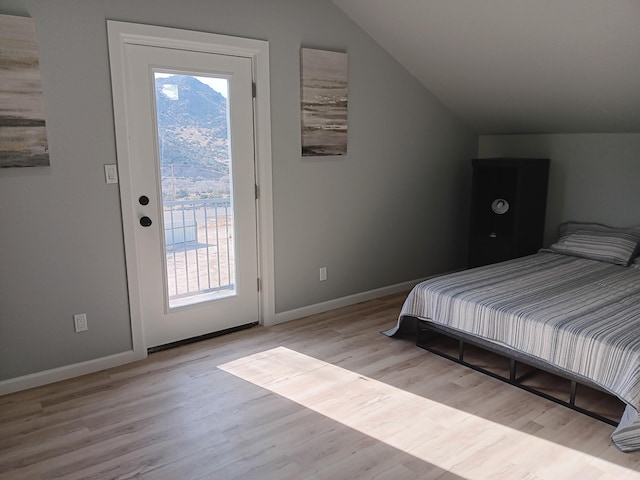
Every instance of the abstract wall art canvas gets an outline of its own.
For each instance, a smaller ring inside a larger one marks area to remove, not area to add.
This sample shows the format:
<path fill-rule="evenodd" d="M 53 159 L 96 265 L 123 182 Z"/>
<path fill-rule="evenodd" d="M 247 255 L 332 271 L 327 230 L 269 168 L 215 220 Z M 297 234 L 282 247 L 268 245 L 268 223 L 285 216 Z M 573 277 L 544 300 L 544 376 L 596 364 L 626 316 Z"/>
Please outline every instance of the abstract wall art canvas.
<path fill-rule="evenodd" d="M 28 167 L 49 165 L 49 156 L 42 98 L 42 90 L 34 24 L 31 18 L 6 15 L 0 15 L 0 167 Z"/>
<path fill-rule="evenodd" d="M 347 53 L 301 48 L 301 111 L 302 133 L 302 156 L 321 156 L 346 155 L 347 151 L 348 123 L 347 113 L 348 99 L 348 70 Z"/>

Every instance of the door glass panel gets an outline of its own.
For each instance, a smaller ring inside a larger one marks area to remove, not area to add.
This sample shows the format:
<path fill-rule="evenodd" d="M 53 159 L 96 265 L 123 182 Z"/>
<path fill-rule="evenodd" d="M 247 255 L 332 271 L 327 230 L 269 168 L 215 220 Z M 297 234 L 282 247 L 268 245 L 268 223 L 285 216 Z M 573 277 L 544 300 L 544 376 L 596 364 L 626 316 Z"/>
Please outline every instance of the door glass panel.
<path fill-rule="evenodd" d="M 157 71 L 154 74 L 158 154 L 164 230 L 165 285 L 169 308 L 173 308 L 222 298 L 236 293 L 234 234 L 229 123 L 228 80 L 224 78 Z"/>

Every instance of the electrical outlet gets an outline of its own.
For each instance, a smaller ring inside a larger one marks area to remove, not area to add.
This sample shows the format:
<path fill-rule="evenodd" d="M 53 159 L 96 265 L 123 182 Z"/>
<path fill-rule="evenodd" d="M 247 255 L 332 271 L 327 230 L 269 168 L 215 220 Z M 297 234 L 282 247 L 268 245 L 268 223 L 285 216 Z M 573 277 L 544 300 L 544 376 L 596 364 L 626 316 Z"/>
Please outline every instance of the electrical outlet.
<path fill-rule="evenodd" d="M 327 279 L 327 267 L 320 267 L 319 272 L 319 280 L 322 281 L 326 281 Z"/>
<path fill-rule="evenodd" d="M 73 316 L 74 320 L 75 331 L 76 333 L 88 330 L 87 319 L 86 313 L 82 313 L 80 314 L 76 314 Z"/>

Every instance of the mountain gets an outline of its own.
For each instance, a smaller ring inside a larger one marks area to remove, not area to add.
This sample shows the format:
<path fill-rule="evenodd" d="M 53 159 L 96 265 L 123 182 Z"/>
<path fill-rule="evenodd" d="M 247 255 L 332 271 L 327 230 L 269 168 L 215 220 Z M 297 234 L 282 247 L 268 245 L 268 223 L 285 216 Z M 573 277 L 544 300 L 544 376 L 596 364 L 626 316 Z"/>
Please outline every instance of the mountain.
<path fill-rule="evenodd" d="M 229 196 L 229 156 L 227 114 L 227 99 L 219 93 L 193 76 L 181 75 L 155 78 L 156 104 L 158 124 L 158 138 L 162 176 L 163 196 L 165 200 L 182 199 L 198 197 L 210 197 Z"/>

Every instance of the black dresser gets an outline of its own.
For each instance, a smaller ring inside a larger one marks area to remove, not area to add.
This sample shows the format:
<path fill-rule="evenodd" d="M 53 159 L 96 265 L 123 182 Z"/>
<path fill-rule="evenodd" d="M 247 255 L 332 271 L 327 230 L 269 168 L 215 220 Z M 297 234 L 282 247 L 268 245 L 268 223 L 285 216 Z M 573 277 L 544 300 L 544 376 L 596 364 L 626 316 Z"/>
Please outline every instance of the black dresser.
<path fill-rule="evenodd" d="M 472 159 L 473 174 L 472 185 L 468 263 L 469 268 L 502 261 L 535 253 L 542 247 L 544 230 L 549 166 L 549 159 L 509 158 Z"/>

